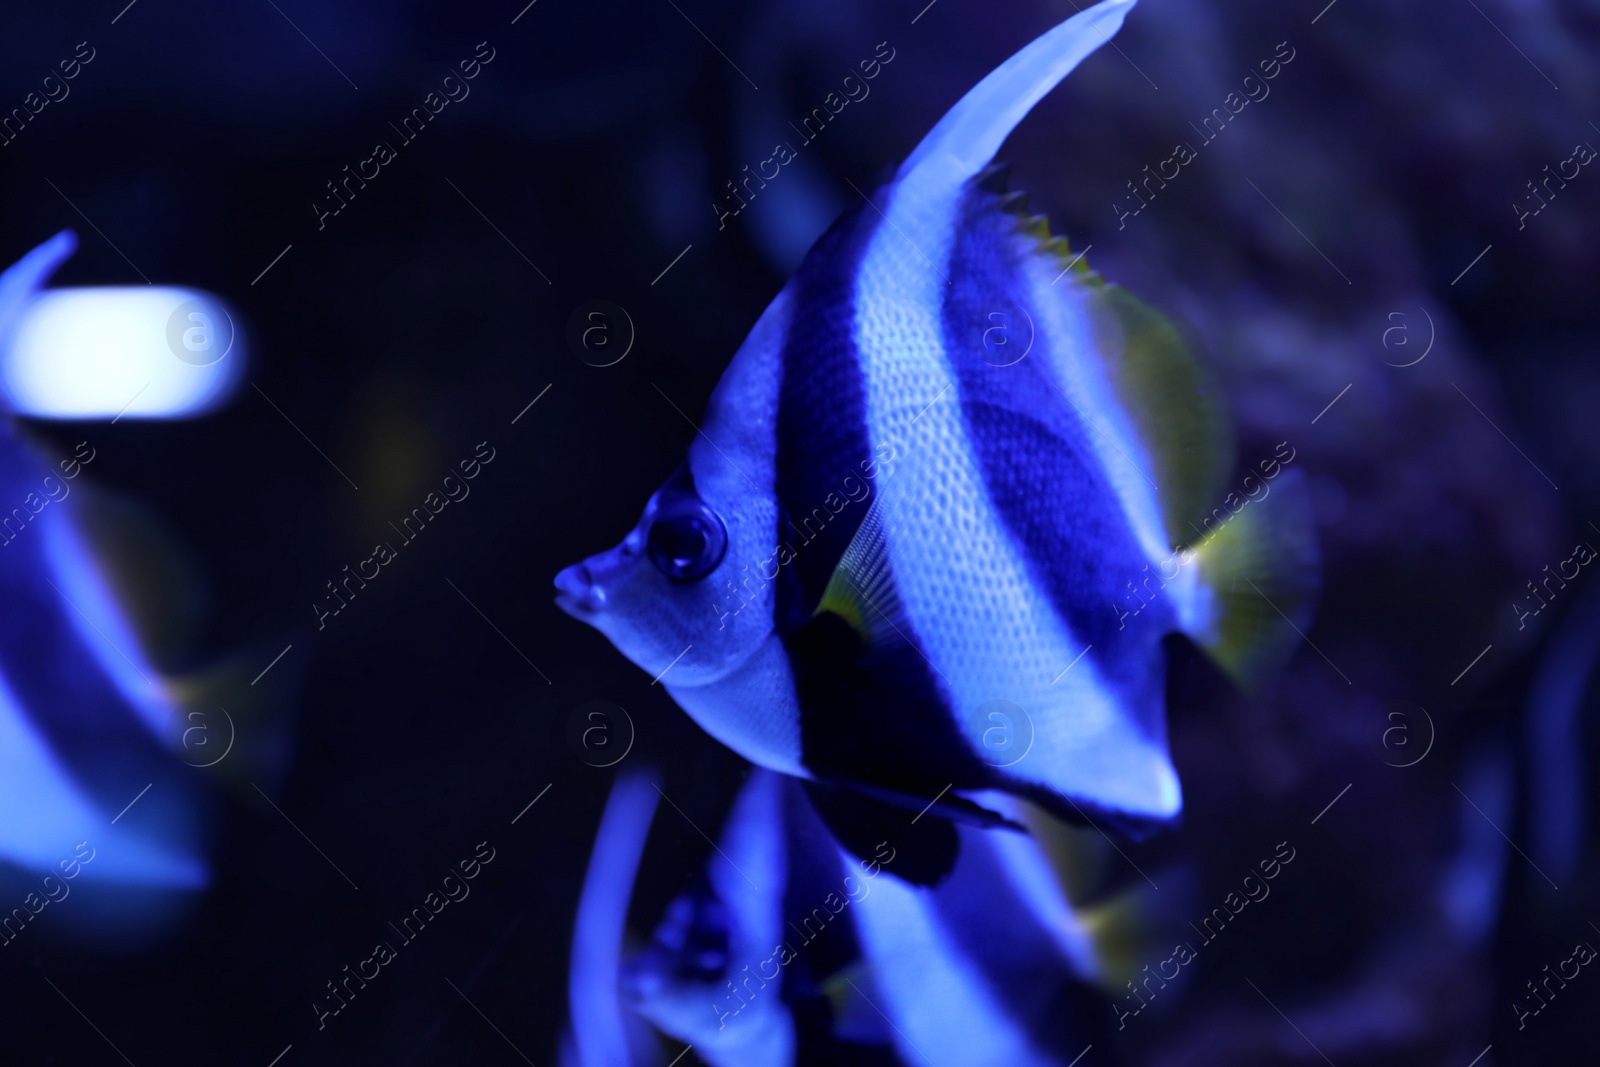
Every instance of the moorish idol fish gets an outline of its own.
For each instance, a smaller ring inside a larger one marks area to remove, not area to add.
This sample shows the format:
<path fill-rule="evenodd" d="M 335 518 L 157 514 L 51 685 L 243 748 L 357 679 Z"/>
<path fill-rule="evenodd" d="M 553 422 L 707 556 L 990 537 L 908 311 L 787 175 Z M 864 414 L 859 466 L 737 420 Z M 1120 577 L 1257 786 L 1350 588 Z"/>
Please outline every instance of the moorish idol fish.
<path fill-rule="evenodd" d="M 1166 318 L 1094 274 L 1004 187 L 991 160 L 1003 140 L 1039 99 L 1119 28 L 1134 0 L 1105 0 L 1040 36 L 981 81 L 942 118 L 885 185 L 821 237 L 729 363 L 683 466 L 649 500 L 638 524 L 619 545 L 558 574 L 559 606 L 603 632 L 624 655 L 660 681 L 704 730 L 755 764 L 808 780 L 827 825 L 854 850 L 873 834 L 866 809 L 891 822 L 934 803 L 932 823 L 953 848 L 952 819 L 986 826 L 999 818 L 970 803 L 976 789 L 1025 796 L 1068 820 L 1097 814 L 1134 833 L 1176 818 L 1182 797 L 1164 735 L 1165 636 L 1183 632 L 1241 681 L 1256 677 L 1306 623 L 1315 585 L 1315 549 L 1303 496 L 1289 489 L 1252 508 L 1221 508 L 1234 450 L 1220 395 Z"/>
<path fill-rule="evenodd" d="M 164 614 L 160 593 L 170 605 L 182 566 L 152 550 L 151 525 L 88 486 L 81 476 L 98 451 L 87 439 L 61 459 L 23 437 L 13 418 L 0 417 L 0 687 L 0 862 L 38 875 L 112 885 L 118 892 L 196 890 L 209 880 L 201 842 L 205 771 L 233 740 L 231 714 L 242 719 L 253 694 L 242 684 L 213 701 L 218 686 L 235 673 L 182 677 L 162 673 Z M 63 231 L 0 275 L 0 405 L 6 414 L 60 419 L 183 418 L 219 404 L 239 376 L 242 351 L 209 351 L 219 338 L 204 334 L 228 314 L 217 299 L 199 291 L 157 288 L 41 290 L 44 282 L 75 248 L 74 235 Z M 32 904 L 7 914 L 1 939 L 8 945 L 37 911 Z M 235 752 L 233 768 L 261 753 Z M 79 920 L 95 909 L 79 904 L 69 909 Z"/>
<path fill-rule="evenodd" d="M 568 1067 L 639 1067 L 658 1062 L 659 1047 L 635 1039 L 624 1048 L 625 1020 L 635 1014 L 715 1067 L 920 1063 L 918 1048 L 937 1048 L 953 1063 L 1007 1065 L 1066 1064 L 1109 1017 L 1088 984 L 1110 989 L 1132 975 L 1133 960 L 1148 958 L 1143 936 L 1154 929 L 1147 893 L 1104 895 L 1090 907 L 1076 907 L 1046 851 L 1052 843 L 1081 860 L 1090 831 L 1071 830 L 1010 796 L 984 799 L 1032 822 L 1033 836 L 964 825 L 956 870 L 935 889 L 913 886 L 894 873 L 903 855 L 893 839 L 876 842 L 871 859 L 860 859 L 835 844 L 797 780 L 756 768 L 734 801 L 703 875 L 670 903 L 649 941 L 629 947 L 622 935 L 638 858 L 655 806 L 655 792 L 632 774 L 619 778 L 596 841 L 573 945 L 572 1031 Z M 611 917 L 608 936 L 594 934 L 603 914 Z"/>

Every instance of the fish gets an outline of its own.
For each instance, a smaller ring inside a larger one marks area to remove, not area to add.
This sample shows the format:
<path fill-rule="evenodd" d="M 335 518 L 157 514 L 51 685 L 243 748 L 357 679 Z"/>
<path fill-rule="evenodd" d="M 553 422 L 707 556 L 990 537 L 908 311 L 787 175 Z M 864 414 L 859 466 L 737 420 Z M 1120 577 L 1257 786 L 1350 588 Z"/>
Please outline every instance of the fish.
<path fill-rule="evenodd" d="M 714 1067 L 924 1062 L 918 1048 L 939 1048 L 952 1063 L 1066 1065 L 1109 1020 L 1101 995 L 1134 975 L 1134 961 L 1152 958 L 1148 934 L 1161 927 L 1148 891 L 1090 893 L 1077 905 L 1069 882 L 1092 876 L 1096 834 L 1063 826 L 1014 797 L 985 798 L 1031 824 L 1033 835 L 966 825 L 956 871 L 937 888 L 918 887 L 897 874 L 909 819 L 874 846 L 871 859 L 858 859 L 832 839 L 798 779 L 753 767 L 730 806 L 703 873 L 669 903 L 648 939 L 623 937 L 640 858 L 657 804 L 655 773 L 631 769 L 617 778 L 585 880 L 573 950 L 568 1067 L 644 1067 L 676 1054 L 630 1034 L 640 1020 Z M 1047 855 L 1053 846 L 1071 857 L 1065 871 Z"/>
<path fill-rule="evenodd" d="M 683 463 L 651 498 L 621 543 L 557 574 L 558 607 L 601 632 L 627 658 L 657 679 L 703 731 L 754 764 L 806 781 L 830 830 L 857 852 L 881 822 L 931 807 L 924 852 L 929 880 L 949 874 L 960 825 L 994 826 L 1008 821 L 970 798 L 982 790 L 1022 797 L 1071 822 L 1100 819 L 1130 836 L 1144 836 L 1180 817 L 1183 797 L 1165 732 L 1165 639 L 1183 633 L 1244 686 L 1259 693 L 1314 610 L 1319 559 L 1303 479 L 1288 470 L 1259 504 L 1220 507 L 1236 451 L 1221 389 L 1170 319 L 1096 274 L 1006 184 L 992 157 L 1033 105 L 1120 28 L 1134 0 L 1105 0 L 1050 29 L 985 77 L 944 115 L 883 186 L 833 223 L 759 318 L 720 378 Z"/>
<path fill-rule="evenodd" d="M 90 885 L 96 904 L 71 904 L 72 922 L 101 921 L 131 935 L 127 920 L 136 913 L 155 928 L 155 913 L 210 884 L 204 839 L 210 786 L 204 769 L 225 759 L 262 695 L 244 687 L 246 662 L 229 659 L 191 674 L 161 669 L 179 654 L 171 625 L 188 575 L 143 510 L 94 487 L 84 474 L 104 446 L 86 438 L 62 458 L 28 436 L 16 416 L 47 419 L 187 418 L 223 402 L 240 376 L 242 350 L 207 352 L 220 338 L 182 334 L 228 316 L 219 299 L 192 289 L 42 288 L 77 244 L 66 230 L 25 255 L 0 276 L 0 590 L 8 609 L 0 630 L 0 862 L 43 877 L 43 893 L 53 901 Z M 0 945 L 10 945 L 47 902 L 34 893 L 0 902 Z M 265 768 L 261 751 L 244 744 L 219 773 Z M 183 356 L 167 345 L 173 323 Z"/>
<path fill-rule="evenodd" d="M 737 1063 L 794 1063 L 801 1039 L 800 1028 L 781 989 L 757 976 L 741 995 L 734 984 L 774 953 L 774 946 L 788 939 L 783 905 L 793 866 L 804 869 L 791 847 L 792 797 L 782 776 L 758 770 L 749 777 L 728 814 L 718 846 L 728 859 L 708 862 L 704 878 L 671 902 L 648 945 L 624 960 L 620 989 L 628 1005 L 661 1032 L 702 1048 L 701 1058 L 715 1067 Z"/>

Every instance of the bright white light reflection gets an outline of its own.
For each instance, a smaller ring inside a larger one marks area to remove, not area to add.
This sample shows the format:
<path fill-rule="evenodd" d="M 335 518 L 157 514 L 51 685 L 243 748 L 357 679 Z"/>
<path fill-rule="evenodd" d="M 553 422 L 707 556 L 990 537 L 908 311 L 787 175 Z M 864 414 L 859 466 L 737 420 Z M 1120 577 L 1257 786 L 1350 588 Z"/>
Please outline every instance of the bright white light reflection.
<path fill-rule="evenodd" d="M 0 388 L 9 407 L 19 413 L 57 419 L 112 418 L 172 418 L 200 415 L 217 407 L 240 381 L 244 360 L 243 339 L 232 316 L 218 298 L 197 289 L 150 287 L 65 288 L 42 291 L 24 306 L 6 352 L 0 353 Z"/>

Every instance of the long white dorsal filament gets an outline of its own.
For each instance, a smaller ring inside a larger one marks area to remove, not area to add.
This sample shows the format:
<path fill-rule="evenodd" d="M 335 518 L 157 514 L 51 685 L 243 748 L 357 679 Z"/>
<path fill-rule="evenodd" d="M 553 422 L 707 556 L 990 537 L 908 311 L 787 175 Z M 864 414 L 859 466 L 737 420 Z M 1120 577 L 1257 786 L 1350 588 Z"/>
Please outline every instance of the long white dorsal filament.
<path fill-rule="evenodd" d="M 1044 95 L 1118 31 L 1136 0 L 1105 0 L 1052 28 L 1009 58 L 961 98 L 939 121 L 901 166 L 896 179 L 956 186 L 975 176 L 995 156 L 1004 140 Z"/>

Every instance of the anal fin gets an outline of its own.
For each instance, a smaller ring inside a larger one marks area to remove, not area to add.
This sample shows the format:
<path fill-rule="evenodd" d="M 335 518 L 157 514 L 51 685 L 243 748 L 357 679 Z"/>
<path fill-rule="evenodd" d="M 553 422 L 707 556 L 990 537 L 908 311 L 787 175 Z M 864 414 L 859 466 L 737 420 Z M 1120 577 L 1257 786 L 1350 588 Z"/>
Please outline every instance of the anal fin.
<path fill-rule="evenodd" d="M 913 820 L 914 812 L 907 812 L 902 806 L 871 797 L 853 788 L 822 782 L 808 781 L 803 783 L 812 805 L 839 845 L 865 864 L 877 864 L 910 884 L 930 886 L 940 883 L 954 870 L 959 844 L 956 829 L 947 819 L 930 817 Z"/>

